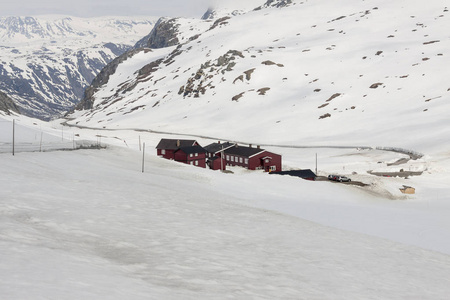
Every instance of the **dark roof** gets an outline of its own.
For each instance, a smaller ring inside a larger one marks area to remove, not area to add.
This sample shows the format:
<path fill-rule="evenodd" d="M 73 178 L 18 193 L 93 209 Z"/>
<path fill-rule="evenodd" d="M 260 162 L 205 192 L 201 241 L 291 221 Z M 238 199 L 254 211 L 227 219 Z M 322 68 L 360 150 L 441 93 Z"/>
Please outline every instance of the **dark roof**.
<path fill-rule="evenodd" d="M 252 147 L 248 147 L 235 145 L 234 147 L 229 148 L 224 151 L 226 154 L 230 154 L 235 155 L 246 157 L 250 157 L 254 155 L 266 151 L 263 149 Z"/>
<path fill-rule="evenodd" d="M 214 161 L 220 158 L 218 156 L 214 156 L 208 159 L 211 161 Z"/>
<path fill-rule="evenodd" d="M 186 154 L 202 153 L 206 153 L 206 151 L 203 147 L 199 146 L 188 146 L 186 147 L 181 147 L 176 151 L 181 151 L 185 153 Z"/>
<path fill-rule="evenodd" d="M 315 173 L 309 169 L 304 169 L 306 170 L 296 170 L 284 171 L 272 172 L 269 174 L 287 175 L 294 176 L 302 178 L 315 178 L 317 177 Z"/>
<path fill-rule="evenodd" d="M 226 143 L 213 143 L 204 147 L 205 150 L 210 153 L 216 153 L 222 150 L 222 149 L 226 149 L 233 146 L 235 144 L 228 142 L 224 142 Z"/>
<path fill-rule="evenodd" d="M 196 142 L 195 140 L 191 140 L 173 139 L 161 139 L 161 140 L 157 146 L 156 145 L 156 149 L 176 150 L 177 149 L 181 147 L 193 146 Z M 177 145 L 177 144 L 179 140 L 179 145 Z"/>

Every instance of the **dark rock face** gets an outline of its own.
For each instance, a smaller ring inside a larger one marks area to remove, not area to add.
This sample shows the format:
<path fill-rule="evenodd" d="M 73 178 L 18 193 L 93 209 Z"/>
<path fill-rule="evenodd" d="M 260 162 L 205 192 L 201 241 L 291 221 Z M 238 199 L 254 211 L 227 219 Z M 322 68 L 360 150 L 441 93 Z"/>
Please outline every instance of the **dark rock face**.
<path fill-rule="evenodd" d="M 255 10 L 259 10 L 262 8 L 274 7 L 278 8 L 282 8 L 290 5 L 291 3 L 292 5 L 292 0 L 267 0 L 265 4 L 261 7 L 261 6 L 255 9 Z"/>
<path fill-rule="evenodd" d="M 0 92 L 0 111 L 2 111 L 6 113 L 6 114 L 10 114 L 12 112 L 16 113 L 20 113 L 18 108 L 15 104 L 13 100 L 8 97 L 7 95 L 2 92 Z"/>
<path fill-rule="evenodd" d="M 138 41 L 134 47 L 135 49 L 144 48 L 151 48 L 155 49 L 168 47 L 173 46 L 179 44 L 179 40 L 177 36 L 178 29 L 177 28 L 176 19 L 160 18 L 152 30 L 149 35 Z"/>

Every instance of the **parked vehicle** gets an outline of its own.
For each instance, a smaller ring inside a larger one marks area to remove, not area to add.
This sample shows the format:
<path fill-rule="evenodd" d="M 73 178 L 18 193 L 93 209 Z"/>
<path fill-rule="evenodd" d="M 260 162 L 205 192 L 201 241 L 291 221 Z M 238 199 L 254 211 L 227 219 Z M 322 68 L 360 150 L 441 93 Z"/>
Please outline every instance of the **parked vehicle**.
<path fill-rule="evenodd" d="M 328 179 L 331 180 L 336 181 L 338 176 L 339 175 L 330 174 L 329 176 L 328 174 Z"/>
<path fill-rule="evenodd" d="M 345 176 L 338 176 L 336 180 L 340 182 L 350 182 L 351 180 L 351 179 Z"/>
<path fill-rule="evenodd" d="M 350 182 L 351 180 L 351 179 L 345 176 L 336 175 L 332 174 L 328 175 L 328 180 L 343 182 Z"/>

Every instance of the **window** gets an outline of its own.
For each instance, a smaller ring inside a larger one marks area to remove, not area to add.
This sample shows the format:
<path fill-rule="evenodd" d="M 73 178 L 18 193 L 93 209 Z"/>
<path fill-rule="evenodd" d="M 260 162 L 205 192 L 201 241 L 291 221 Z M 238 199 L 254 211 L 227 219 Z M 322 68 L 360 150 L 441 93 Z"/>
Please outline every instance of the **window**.
<path fill-rule="evenodd" d="M 189 153 L 189 157 L 193 157 L 193 156 L 192 152 L 190 155 Z"/>
<path fill-rule="evenodd" d="M 226 155 L 226 160 L 229 161 L 230 160 L 230 156 L 228 155 Z"/>
<path fill-rule="evenodd" d="M 190 161 L 190 165 L 193 165 L 193 161 Z"/>
<path fill-rule="evenodd" d="M 164 149 L 162 149 L 161 152 L 162 155 L 165 155 L 166 154 L 166 150 Z"/>
<path fill-rule="evenodd" d="M 270 171 L 276 171 L 276 166 L 270 166 Z"/>
<path fill-rule="evenodd" d="M 243 161 L 243 158 L 241 157 L 240 156 L 239 161 L 242 165 Z"/>
<path fill-rule="evenodd" d="M 195 153 L 196 158 L 198 155 L 198 153 Z"/>
<path fill-rule="evenodd" d="M 195 163 L 196 166 L 198 166 L 198 160 L 196 160 Z"/>
<path fill-rule="evenodd" d="M 248 160 L 249 159 L 245 158 L 245 164 L 248 164 Z"/>
<path fill-rule="evenodd" d="M 231 162 L 234 162 L 234 156 L 231 156 Z"/>
<path fill-rule="evenodd" d="M 268 163 L 269 163 L 269 159 L 266 159 L 265 162 Z"/>

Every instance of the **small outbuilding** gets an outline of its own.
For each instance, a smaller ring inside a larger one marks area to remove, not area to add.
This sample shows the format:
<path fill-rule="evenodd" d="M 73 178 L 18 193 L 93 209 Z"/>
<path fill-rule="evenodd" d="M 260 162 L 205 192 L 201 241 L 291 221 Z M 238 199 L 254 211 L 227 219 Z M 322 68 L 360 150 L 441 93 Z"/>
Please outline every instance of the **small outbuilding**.
<path fill-rule="evenodd" d="M 415 194 L 415 188 L 409 186 L 403 185 L 402 189 L 401 187 L 400 190 L 401 192 L 405 194 Z"/>
<path fill-rule="evenodd" d="M 275 172 L 270 172 L 270 174 L 286 175 L 299 177 L 303 179 L 308 180 L 315 181 L 317 177 L 317 176 L 314 172 L 309 169 L 306 169 L 302 170 L 294 170 Z"/>

